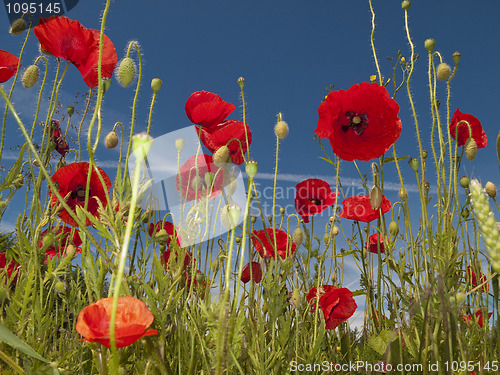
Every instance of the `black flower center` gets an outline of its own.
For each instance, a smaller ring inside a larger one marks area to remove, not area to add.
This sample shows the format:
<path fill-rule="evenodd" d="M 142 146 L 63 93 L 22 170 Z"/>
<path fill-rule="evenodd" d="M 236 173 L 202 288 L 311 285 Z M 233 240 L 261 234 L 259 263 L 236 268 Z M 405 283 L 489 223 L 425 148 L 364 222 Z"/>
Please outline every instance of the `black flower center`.
<path fill-rule="evenodd" d="M 82 185 L 78 185 L 74 191 L 72 191 L 71 196 L 72 199 L 77 199 L 81 202 L 84 202 L 85 200 L 85 190 L 83 186 Z M 91 195 L 89 190 L 89 196 Z"/>
<path fill-rule="evenodd" d="M 312 204 L 317 205 L 321 205 L 321 201 L 318 199 L 312 199 L 310 200 Z"/>
<path fill-rule="evenodd" d="M 358 136 L 363 134 L 364 130 L 368 127 L 369 120 L 367 114 L 363 112 L 347 111 L 345 115 L 346 115 L 347 125 L 342 125 L 341 128 L 346 133 L 351 127 L 354 132 Z"/>

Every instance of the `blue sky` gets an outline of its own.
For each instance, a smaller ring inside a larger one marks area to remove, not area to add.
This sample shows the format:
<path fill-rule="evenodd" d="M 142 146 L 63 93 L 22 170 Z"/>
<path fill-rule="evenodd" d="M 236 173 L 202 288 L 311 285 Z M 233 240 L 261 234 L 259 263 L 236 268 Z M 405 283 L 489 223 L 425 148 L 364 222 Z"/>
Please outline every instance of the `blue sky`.
<path fill-rule="evenodd" d="M 284 190 L 309 176 L 333 180 L 334 172 L 330 165 L 318 158 L 322 154 L 313 137 L 318 118 L 317 109 L 330 83 L 337 89 L 347 89 L 354 84 L 366 81 L 376 72 L 370 45 L 371 15 L 367 1 L 228 1 L 148 1 L 120 0 L 111 3 L 105 31 L 115 45 L 120 60 L 130 40 L 138 41 L 143 55 L 144 69 L 136 119 L 138 132 L 146 129 L 151 92 L 150 81 L 157 76 L 163 80 L 153 115 L 152 135 L 156 137 L 191 125 L 184 112 L 185 101 L 193 91 L 204 90 L 214 92 L 238 107 L 228 119 L 242 119 L 237 78 L 242 75 L 246 79 L 247 120 L 253 135 L 251 154 L 259 163 L 260 184 L 269 185 L 274 166 L 275 140 L 273 129 L 277 113 L 281 111 L 290 128 L 289 136 L 281 143 L 279 173 L 283 175 L 280 185 Z M 416 50 L 419 54 L 412 85 L 424 141 L 429 151 L 430 110 L 428 105 L 427 54 L 423 46 L 425 38 L 433 38 L 445 61 L 452 65 L 452 53 L 459 50 L 462 55 L 458 72 L 452 83 L 451 112 L 458 108 L 479 118 L 489 139 L 488 147 L 480 150 L 474 162 L 464 161 L 461 173 L 500 185 L 500 180 L 494 144 L 499 128 L 498 114 L 500 77 L 498 73 L 500 22 L 500 1 L 480 1 L 475 4 L 465 0 L 414 0 L 409 13 L 409 24 Z M 404 30 L 404 15 L 399 1 L 374 1 L 376 16 L 375 42 L 383 76 L 392 76 L 392 68 L 386 56 L 397 57 L 398 49 L 408 61 L 410 54 Z M 129 127 L 135 83 L 124 89 L 114 82 L 105 97 L 103 112 L 105 134 L 117 120 Z M 417 156 L 417 143 L 408 99 L 404 92 L 399 92 L 397 98 L 404 130 L 396 144 L 399 155 Z M 66 15 L 79 20 L 85 27 L 99 29 L 104 1 L 83 1 Z M 37 88 L 25 89 L 19 82 L 12 99 L 25 122 L 32 122 Z M 72 105 L 77 91 L 84 92 L 88 89 L 76 68 L 70 66 L 60 97 L 63 106 Z M 3 33 L 1 48 L 18 55 L 23 37 Z M 112 175 L 117 153 L 105 151 L 103 145 L 97 154 L 103 168 Z M 7 125 L 7 149 L 23 142 L 17 127 L 10 116 Z M 342 162 L 341 177 L 355 187 L 359 186 L 358 176 L 352 163 Z M 25 69 L 37 56 L 38 40 L 31 35 L 22 63 Z M 385 192 L 390 199 L 396 199 L 398 184 L 395 167 L 386 168 L 385 181 L 396 183 Z M 10 230 L 18 212 L 13 204 L 3 218 L 1 228 Z M 6 149 L 1 164 L 9 165 L 16 152 Z M 402 166 L 407 184 L 415 182 L 405 161 Z M 362 173 L 370 174 L 370 163 L 360 162 Z M 439 90 L 440 100 L 444 103 L 444 83 Z M 8 30 L 8 21 L 5 15 L 1 22 Z M 291 196 L 281 204 L 294 204 Z"/>

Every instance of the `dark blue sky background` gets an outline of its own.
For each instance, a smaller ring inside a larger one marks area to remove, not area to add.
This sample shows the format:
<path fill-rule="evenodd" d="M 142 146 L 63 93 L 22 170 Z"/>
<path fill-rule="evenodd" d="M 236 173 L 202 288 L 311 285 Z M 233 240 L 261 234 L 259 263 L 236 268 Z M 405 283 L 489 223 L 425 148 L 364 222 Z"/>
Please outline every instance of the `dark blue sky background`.
<path fill-rule="evenodd" d="M 151 95 L 150 81 L 157 77 L 163 80 L 153 114 L 152 135 L 156 137 L 191 125 L 184 112 L 185 102 L 192 92 L 202 90 L 214 92 L 238 107 L 228 118 L 240 120 L 242 109 L 237 78 L 242 75 L 246 80 L 247 120 L 253 135 L 251 154 L 259 163 L 258 185 L 262 188 L 271 184 L 275 154 L 275 138 L 273 130 L 277 113 L 281 111 L 290 128 L 289 136 L 280 145 L 280 187 L 286 196 L 278 204 L 287 206 L 287 213 L 293 213 L 294 185 L 306 178 L 317 177 L 326 179 L 333 184 L 334 169 L 318 157 L 323 155 L 313 139 L 318 118 L 317 109 L 329 85 L 334 84 L 336 89 L 347 89 L 354 84 L 366 81 L 376 72 L 370 45 L 371 17 L 368 1 L 283 1 L 145 1 L 121 0 L 112 2 L 106 25 L 106 33 L 114 43 L 119 59 L 123 58 L 129 41 L 138 41 L 143 55 L 143 75 L 136 117 L 136 132 L 145 131 Z M 429 134 L 431 122 L 427 80 L 427 53 L 423 46 L 425 38 L 433 38 L 446 63 L 453 65 L 452 53 L 459 50 L 462 55 L 458 72 L 452 83 L 451 114 L 457 108 L 478 117 L 489 139 L 488 146 L 480 150 L 474 162 L 464 161 L 460 174 L 478 177 L 484 183 L 490 180 L 500 185 L 499 172 L 494 145 L 499 130 L 500 80 L 499 67 L 500 1 L 440 0 L 414 0 L 409 13 L 410 31 L 418 55 L 412 85 L 425 148 L 430 151 Z M 397 58 L 398 49 L 408 61 L 410 54 L 404 28 L 404 16 L 400 1 L 374 1 L 376 22 L 375 41 L 382 75 L 392 77 L 392 68 L 386 56 Z M 106 93 L 103 107 L 104 135 L 119 120 L 129 129 L 135 82 L 124 89 L 113 80 L 112 88 Z M 406 92 L 402 89 L 396 98 L 400 106 L 403 131 L 396 145 L 399 155 L 417 156 L 417 139 Z M 40 83 L 30 90 L 18 83 L 12 99 L 23 120 L 31 128 Z M 99 29 L 104 1 L 82 1 L 66 16 L 79 20 L 85 27 Z M 76 68 L 70 66 L 59 98 L 64 107 L 74 104 L 76 91 L 84 92 L 88 89 Z M 17 152 L 8 148 L 24 142 L 16 124 L 8 115 L 6 148 L 0 164 L 9 166 Z M 341 177 L 344 184 L 352 186 L 351 194 L 360 194 L 359 178 L 352 163 L 342 162 Z M 98 164 L 114 177 L 118 152 L 108 151 L 101 145 L 97 154 Z M 0 48 L 18 54 L 24 37 L 7 34 L 8 19 L 3 15 L 4 32 Z M 386 194 L 392 202 L 396 200 L 399 187 L 395 167 L 392 163 L 385 168 Z M 0 226 L 1 230 L 12 230 L 25 194 L 20 194 L 7 210 Z M 22 60 L 23 69 L 30 65 L 38 54 L 38 41 L 32 33 Z M 415 181 L 407 162 L 401 164 L 409 191 Z M 347 280 L 354 290 L 359 283 L 355 272 Z M 438 93 L 441 103 L 445 103 L 445 84 L 441 83 Z M 370 163 L 359 162 L 362 173 L 370 174 Z M 49 77 L 53 77 L 56 64 L 51 60 Z M 419 208 L 415 205 L 412 218 L 419 218 Z M 45 100 L 40 119 L 45 118 L 47 105 Z M 42 132 L 37 132 L 35 141 L 40 141 Z M 410 198 L 417 198 L 417 193 L 410 192 Z M 81 119 L 75 115 L 74 124 Z M 10 80 L 3 87 L 10 88 Z M 315 233 L 322 237 L 322 229 Z M 392 96 L 392 83 L 388 87 Z M 49 95 L 48 85 L 44 97 Z"/>

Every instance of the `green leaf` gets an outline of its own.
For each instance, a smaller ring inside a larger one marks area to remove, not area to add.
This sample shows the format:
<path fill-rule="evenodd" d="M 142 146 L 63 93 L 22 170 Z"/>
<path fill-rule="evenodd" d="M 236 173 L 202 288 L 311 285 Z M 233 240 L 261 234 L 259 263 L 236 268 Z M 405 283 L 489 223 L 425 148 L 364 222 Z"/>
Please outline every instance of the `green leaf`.
<path fill-rule="evenodd" d="M 382 356 L 386 351 L 388 346 L 396 339 L 397 335 L 394 331 L 388 330 L 387 329 L 382 331 L 376 336 L 372 336 L 369 340 L 368 344 L 372 348 L 378 353 Z"/>
<path fill-rule="evenodd" d="M 394 162 L 396 159 L 393 157 L 389 157 L 385 159 L 384 159 L 382 163 L 383 164 L 391 162 Z M 397 157 L 397 160 L 400 161 L 404 160 L 410 157 L 408 156 L 404 156 L 400 157 Z"/>
<path fill-rule="evenodd" d="M 328 158 L 322 157 L 318 157 L 321 159 L 335 166 L 335 163 L 333 161 Z"/>
<path fill-rule="evenodd" d="M 25 343 L 20 339 L 13 333 L 8 329 L 1 324 L 0 325 L 0 340 L 18 350 L 34 358 L 46 363 L 49 363 L 49 361 L 41 356 L 33 350 L 30 346 Z"/>
<path fill-rule="evenodd" d="M 500 131 L 497 137 L 497 141 L 496 144 L 497 154 L 499 165 L 500 168 Z"/>

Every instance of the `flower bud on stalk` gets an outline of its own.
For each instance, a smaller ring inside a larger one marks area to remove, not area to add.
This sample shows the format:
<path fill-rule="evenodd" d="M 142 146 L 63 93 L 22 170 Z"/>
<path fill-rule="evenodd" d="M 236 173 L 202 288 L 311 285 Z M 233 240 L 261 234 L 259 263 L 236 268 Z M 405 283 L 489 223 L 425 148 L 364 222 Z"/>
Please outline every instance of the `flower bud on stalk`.
<path fill-rule="evenodd" d="M 470 180 L 469 179 L 467 176 L 464 176 L 460 178 L 460 184 L 465 190 L 468 186 L 469 187 Z"/>
<path fill-rule="evenodd" d="M 13 35 L 18 35 L 25 31 L 27 26 L 26 22 L 23 18 L 19 18 L 12 23 L 9 32 Z"/>
<path fill-rule="evenodd" d="M 491 260 L 491 265 L 496 272 L 500 272 L 500 234 L 499 229 L 495 221 L 493 214 L 490 209 L 489 203 L 486 195 L 480 183 L 475 179 L 470 182 L 470 197 L 476 218 L 479 224 L 479 226 L 484 242 Z"/>
<path fill-rule="evenodd" d="M 487 194 L 490 198 L 495 198 L 497 194 L 497 190 L 495 185 L 491 182 L 489 180 L 485 186 L 485 190 Z"/>
<path fill-rule="evenodd" d="M 407 192 L 405 188 L 403 187 L 401 187 L 398 194 L 400 199 L 403 201 L 406 201 L 407 197 Z"/>
<path fill-rule="evenodd" d="M 339 232 L 339 229 L 335 224 L 332 228 L 332 234 L 333 236 L 337 236 Z"/>
<path fill-rule="evenodd" d="M 118 145 L 119 139 L 117 133 L 113 131 L 112 131 L 106 135 L 105 140 L 105 147 L 108 149 L 112 149 Z"/>
<path fill-rule="evenodd" d="M 136 69 L 134 61 L 130 58 L 126 56 L 120 63 L 116 72 L 116 76 L 117 80 L 123 87 L 127 87 L 131 83 L 135 77 Z"/>
<path fill-rule="evenodd" d="M 472 161 L 475 159 L 477 152 L 477 144 L 474 138 L 468 138 L 464 146 L 464 151 L 468 160 Z"/>
<path fill-rule="evenodd" d="M 74 110 L 75 110 L 74 106 L 68 106 L 67 108 L 67 112 L 69 116 L 72 116 L 74 114 Z"/>
<path fill-rule="evenodd" d="M 397 222 L 393 221 L 391 221 L 389 225 L 389 231 L 391 235 L 396 236 L 399 232 L 399 227 Z"/>
<path fill-rule="evenodd" d="M 373 186 L 373 187 L 370 193 L 370 203 L 373 210 L 378 210 L 380 207 L 383 199 L 383 195 L 381 189 L 377 186 Z"/>
<path fill-rule="evenodd" d="M 38 80 L 40 71 L 39 67 L 36 65 L 30 65 L 25 71 L 22 78 L 23 86 L 26 88 L 30 88 L 34 86 Z"/>
<path fill-rule="evenodd" d="M 288 135 L 289 128 L 286 122 L 281 120 L 282 121 L 278 121 L 275 126 L 275 133 L 278 138 L 282 140 L 283 139 Z"/>
<path fill-rule="evenodd" d="M 185 145 L 185 140 L 181 138 L 177 138 L 175 142 L 175 146 L 178 152 L 182 151 Z"/>
<path fill-rule="evenodd" d="M 292 305 L 296 308 L 299 308 L 300 306 L 300 290 L 296 288 L 294 288 L 290 301 Z"/>
<path fill-rule="evenodd" d="M 304 234 L 303 230 L 299 227 L 297 228 L 296 228 L 293 234 L 293 240 L 296 244 L 299 248 L 302 243 L 304 238 Z"/>
<path fill-rule="evenodd" d="M 243 77 L 239 77 L 237 81 L 241 89 L 244 87 L 245 79 Z"/>
<path fill-rule="evenodd" d="M 215 165 L 220 168 L 224 167 L 225 165 L 229 163 L 231 159 L 230 157 L 230 153 L 229 148 L 226 146 L 228 145 L 224 145 L 217 149 L 213 155 L 213 160 Z"/>
<path fill-rule="evenodd" d="M 247 162 L 245 166 L 245 170 L 249 178 L 254 179 L 257 173 L 257 167 L 258 165 L 256 161 L 251 160 Z"/>
<path fill-rule="evenodd" d="M 410 158 L 409 163 L 410 166 L 412 170 L 417 171 L 419 167 L 419 162 L 417 158 Z"/>
<path fill-rule="evenodd" d="M 437 71 L 437 75 L 438 79 L 442 81 L 446 81 L 450 75 L 451 73 L 451 68 L 448 64 L 444 63 L 440 63 L 438 66 Z"/>
<path fill-rule="evenodd" d="M 162 86 L 162 80 L 158 78 L 153 78 L 151 82 L 151 87 L 154 92 L 156 92 L 160 90 Z"/>
<path fill-rule="evenodd" d="M 410 9 L 411 3 L 409 0 L 404 0 L 401 5 L 401 6 L 404 11 L 408 11 Z"/>
<path fill-rule="evenodd" d="M 455 64 L 456 65 L 458 65 L 459 62 L 461 57 L 461 53 L 457 51 L 453 53 L 452 57 Z"/>
<path fill-rule="evenodd" d="M 429 52 L 432 52 L 434 50 L 435 46 L 435 40 L 430 38 L 425 40 L 424 45 L 425 49 Z"/>

